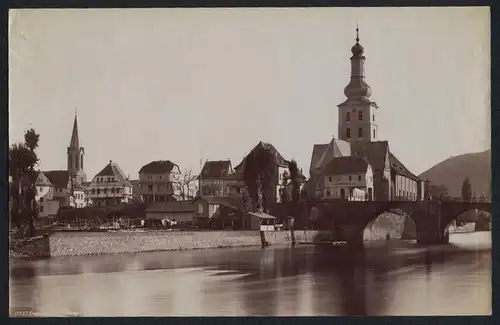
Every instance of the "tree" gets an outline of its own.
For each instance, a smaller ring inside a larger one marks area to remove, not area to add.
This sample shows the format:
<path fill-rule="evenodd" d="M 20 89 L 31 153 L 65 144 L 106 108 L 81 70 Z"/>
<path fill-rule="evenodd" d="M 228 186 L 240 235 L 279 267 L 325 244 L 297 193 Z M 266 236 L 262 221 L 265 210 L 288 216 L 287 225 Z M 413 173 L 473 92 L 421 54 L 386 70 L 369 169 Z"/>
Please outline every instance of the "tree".
<path fill-rule="evenodd" d="M 287 190 L 288 185 L 290 178 L 287 172 L 286 171 L 284 172 L 282 180 L 280 190 L 279 189 L 280 195 L 280 203 L 284 205 L 289 201 L 289 196 Z"/>
<path fill-rule="evenodd" d="M 184 171 L 178 174 L 175 174 L 173 179 L 174 197 L 179 200 L 189 200 L 195 198 L 198 190 L 198 184 L 197 175 L 193 175 L 192 169 L 185 169 Z"/>
<path fill-rule="evenodd" d="M 428 193 L 427 197 L 429 197 L 434 200 L 443 199 L 447 198 L 448 196 L 448 190 L 446 186 L 444 185 L 436 185 L 429 183 L 428 187 L 427 188 Z"/>
<path fill-rule="evenodd" d="M 461 195 L 462 193 L 462 200 L 465 202 L 471 202 L 472 198 L 472 191 L 470 181 L 468 176 L 467 178 L 465 178 L 462 184 Z"/>
<path fill-rule="evenodd" d="M 257 146 L 246 158 L 244 169 L 244 181 L 252 202 L 252 207 L 254 211 L 269 212 L 272 199 L 275 194 L 275 182 L 277 175 L 277 167 L 276 155 L 270 148 L 262 146 Z"/>
<path fill-rule="evenodd" d="M 39 135 L 31 128 L 25 132 L 24 139 L 24 143 L 17 143 L 11 146 L 9 150 L 9 174 L 11 181 L 9 185 L 12 204 L 11 216 L 11 220 L 14 225 L 20 228 L 26 225 L 27 231 L 26 236 L 34 236 L 34 221 L 38 216 L 38 207 L 36 201 L 36 182 L 39 172 L 35 169 L 39 160 L 35 151 L 38 147 L 39 141 Z"/>

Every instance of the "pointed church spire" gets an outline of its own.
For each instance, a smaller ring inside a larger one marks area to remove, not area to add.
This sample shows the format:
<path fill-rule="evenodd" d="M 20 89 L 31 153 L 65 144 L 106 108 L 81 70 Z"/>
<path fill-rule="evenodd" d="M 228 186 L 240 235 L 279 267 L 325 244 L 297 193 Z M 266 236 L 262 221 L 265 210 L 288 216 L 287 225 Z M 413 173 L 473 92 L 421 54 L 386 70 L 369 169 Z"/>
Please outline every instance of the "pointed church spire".
<path fill-rule="evenodd" d="M 78 128 L 77 115 L 75 110 L 75 116 L 72 134 L 70 143 L 70 147 L 78 149 L 80 148 L 79 141 Z"/>

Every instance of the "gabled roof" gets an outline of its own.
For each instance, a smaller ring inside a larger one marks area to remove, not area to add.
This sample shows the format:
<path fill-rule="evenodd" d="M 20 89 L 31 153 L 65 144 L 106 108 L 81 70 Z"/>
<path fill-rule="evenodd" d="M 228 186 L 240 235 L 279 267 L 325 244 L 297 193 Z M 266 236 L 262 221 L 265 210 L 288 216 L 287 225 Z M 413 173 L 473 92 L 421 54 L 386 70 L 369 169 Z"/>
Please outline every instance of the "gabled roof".
<path fill-rule="evenodd" d="M 289 161 L 286 160 L 272 144 L 260 141 L 243 159 L 241 163 L 237 166 L 236 165 L 235 169 L 237 172 L 241 170 L 241 173 L 244 169 L 245 164 L 247 156 L 249 155 L 259 147 L 270 150 L 275 156 L 276 158 L 276 163 L 279 165 L 288 167 Z"/>
<path fill-rule="evenodd" d="M 49 179 L 47 177 L 43 172 L 39 172 L 36 181 L 36 186 L 53 186 Z"/>
<path fill-rule="evenodd" d="M 115 163 L 111 161 L 95 176 L 98 177 L 114 176 L 117 182 L 123 185 L 132 187 L 131 186 L 133 185 L 127 179 L 127 178 L 124 173 L 119 166 Z"/>
<path fill-rule="evenodd" d="M 387 141 L 364 142 L 360 142 L 351 143 L 351 151 L 353 156 L 365 157 L 370 164 L 374 170 L 380 171 L 385 169 L 385 165 L 386 156 L 389 151 L 389 146 Z"/>
<path fill-rule="evenodd" d="M 418 181 L 421 180 L 420 178 L 408 170 L 398 158 L 391 153 L 390 154 L 390 161 L 391 167 L 396 173 L 401 175 Z"/>
<path fill-rule="evenodd" d="M 333 138 L 329 144 L 320 144 L 314 145 L 313 150 L 312 158 L 311 159 L 310 174 L 312 174 L 316 168 L 322 167 L 324 165 L 332 159 L 336 157 L 351 156 L 351 146 L 349 142 L 342 140 Z"/>
<path fill-rule="evenodd" d="M 62 170 L 53 170 L 49 171 L 45 171 L 43 172 L 50 182 L 56 188 L 68 188 L 69 184 L 70 176 L 68 171 Z"/>
<path fill-rule="evenodd" d="M 202 178 L 217 178 L 226 177 L 233 173 L 232 165 L 230 160 L 221 160 L 217 161 L 206 161 L 202 169 L 200 174 Z"/>
<path fill-rule="evenodd" d="M 357 174 L 366 173 L 369 165 L 368 161 L 364 157 L 352 156 L 348 156 L 346 157 L 337 157 L 332 159 L 326 166 L 324 170 L 324 175 L 336 175 Z"/>
<path fill-rule="evenodd" d="M 156 174 L 163 174 L 172 172 L 172 171 L 176 166 L 178 169 L 178 165 L 174 163 L 169 160 L 156 160 L 158 161 L 153 161 L 143 166 L 139 171 L 139 173 Z"/>
<path fill-rule="evenodd" d="M 192 201 L 178 201 L 176 202 L 157 202 L 149 204 L 146 208 L 146 212 L 153 213 L 158 213 L 181 212 L 195 212 L 195 206 Z"/>

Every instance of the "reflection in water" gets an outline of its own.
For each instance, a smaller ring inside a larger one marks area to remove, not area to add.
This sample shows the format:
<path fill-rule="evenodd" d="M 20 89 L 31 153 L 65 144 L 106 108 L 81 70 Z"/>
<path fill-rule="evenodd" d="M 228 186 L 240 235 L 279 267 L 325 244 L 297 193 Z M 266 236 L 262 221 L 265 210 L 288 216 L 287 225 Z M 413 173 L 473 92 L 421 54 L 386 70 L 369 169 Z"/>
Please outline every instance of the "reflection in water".
<path fill-rule="evenodd" d="M 10 314 L 29 311 L 44 316 L 57 316 L 77 313 L 87 316 L 172 316 L 202 315 L 209 316 L 281 315 L 285 316 L 328 315 L 440 315 L 491 314 L 491 240 L 488 233 L 474 233 L 452 237 L 455 245 L 423 249 L 410 242 L 383 242 L 367 246 L 364 252 L 354 254 L 344 249 L 327 246 L 308 246 L 210 250 L 76 257 L 64 257 L 33 261 L 11 260 L 10 271 Z"/>

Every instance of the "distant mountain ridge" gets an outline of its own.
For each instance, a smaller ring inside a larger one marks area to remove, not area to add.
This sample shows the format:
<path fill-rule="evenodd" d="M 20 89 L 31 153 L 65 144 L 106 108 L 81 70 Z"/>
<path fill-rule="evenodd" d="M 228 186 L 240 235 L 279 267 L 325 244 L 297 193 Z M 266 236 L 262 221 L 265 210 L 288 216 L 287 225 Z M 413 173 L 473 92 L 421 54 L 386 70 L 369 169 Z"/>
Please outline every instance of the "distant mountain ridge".
<path fill-rule="evenodd" d="M 483 152 L 464 154 L 449 158 L 437 164 L 421 174 L 419 176 L 430 181 L 433 185 L 443 185 L 447 187 L 449 196 L 460 197 L 461 193 L 462 184 L 465 178 L 469 177 L 473 194 L 477 197 L 484 195 L 489 196 L 491 191 L 491 150 L 487 150 Z"/>

